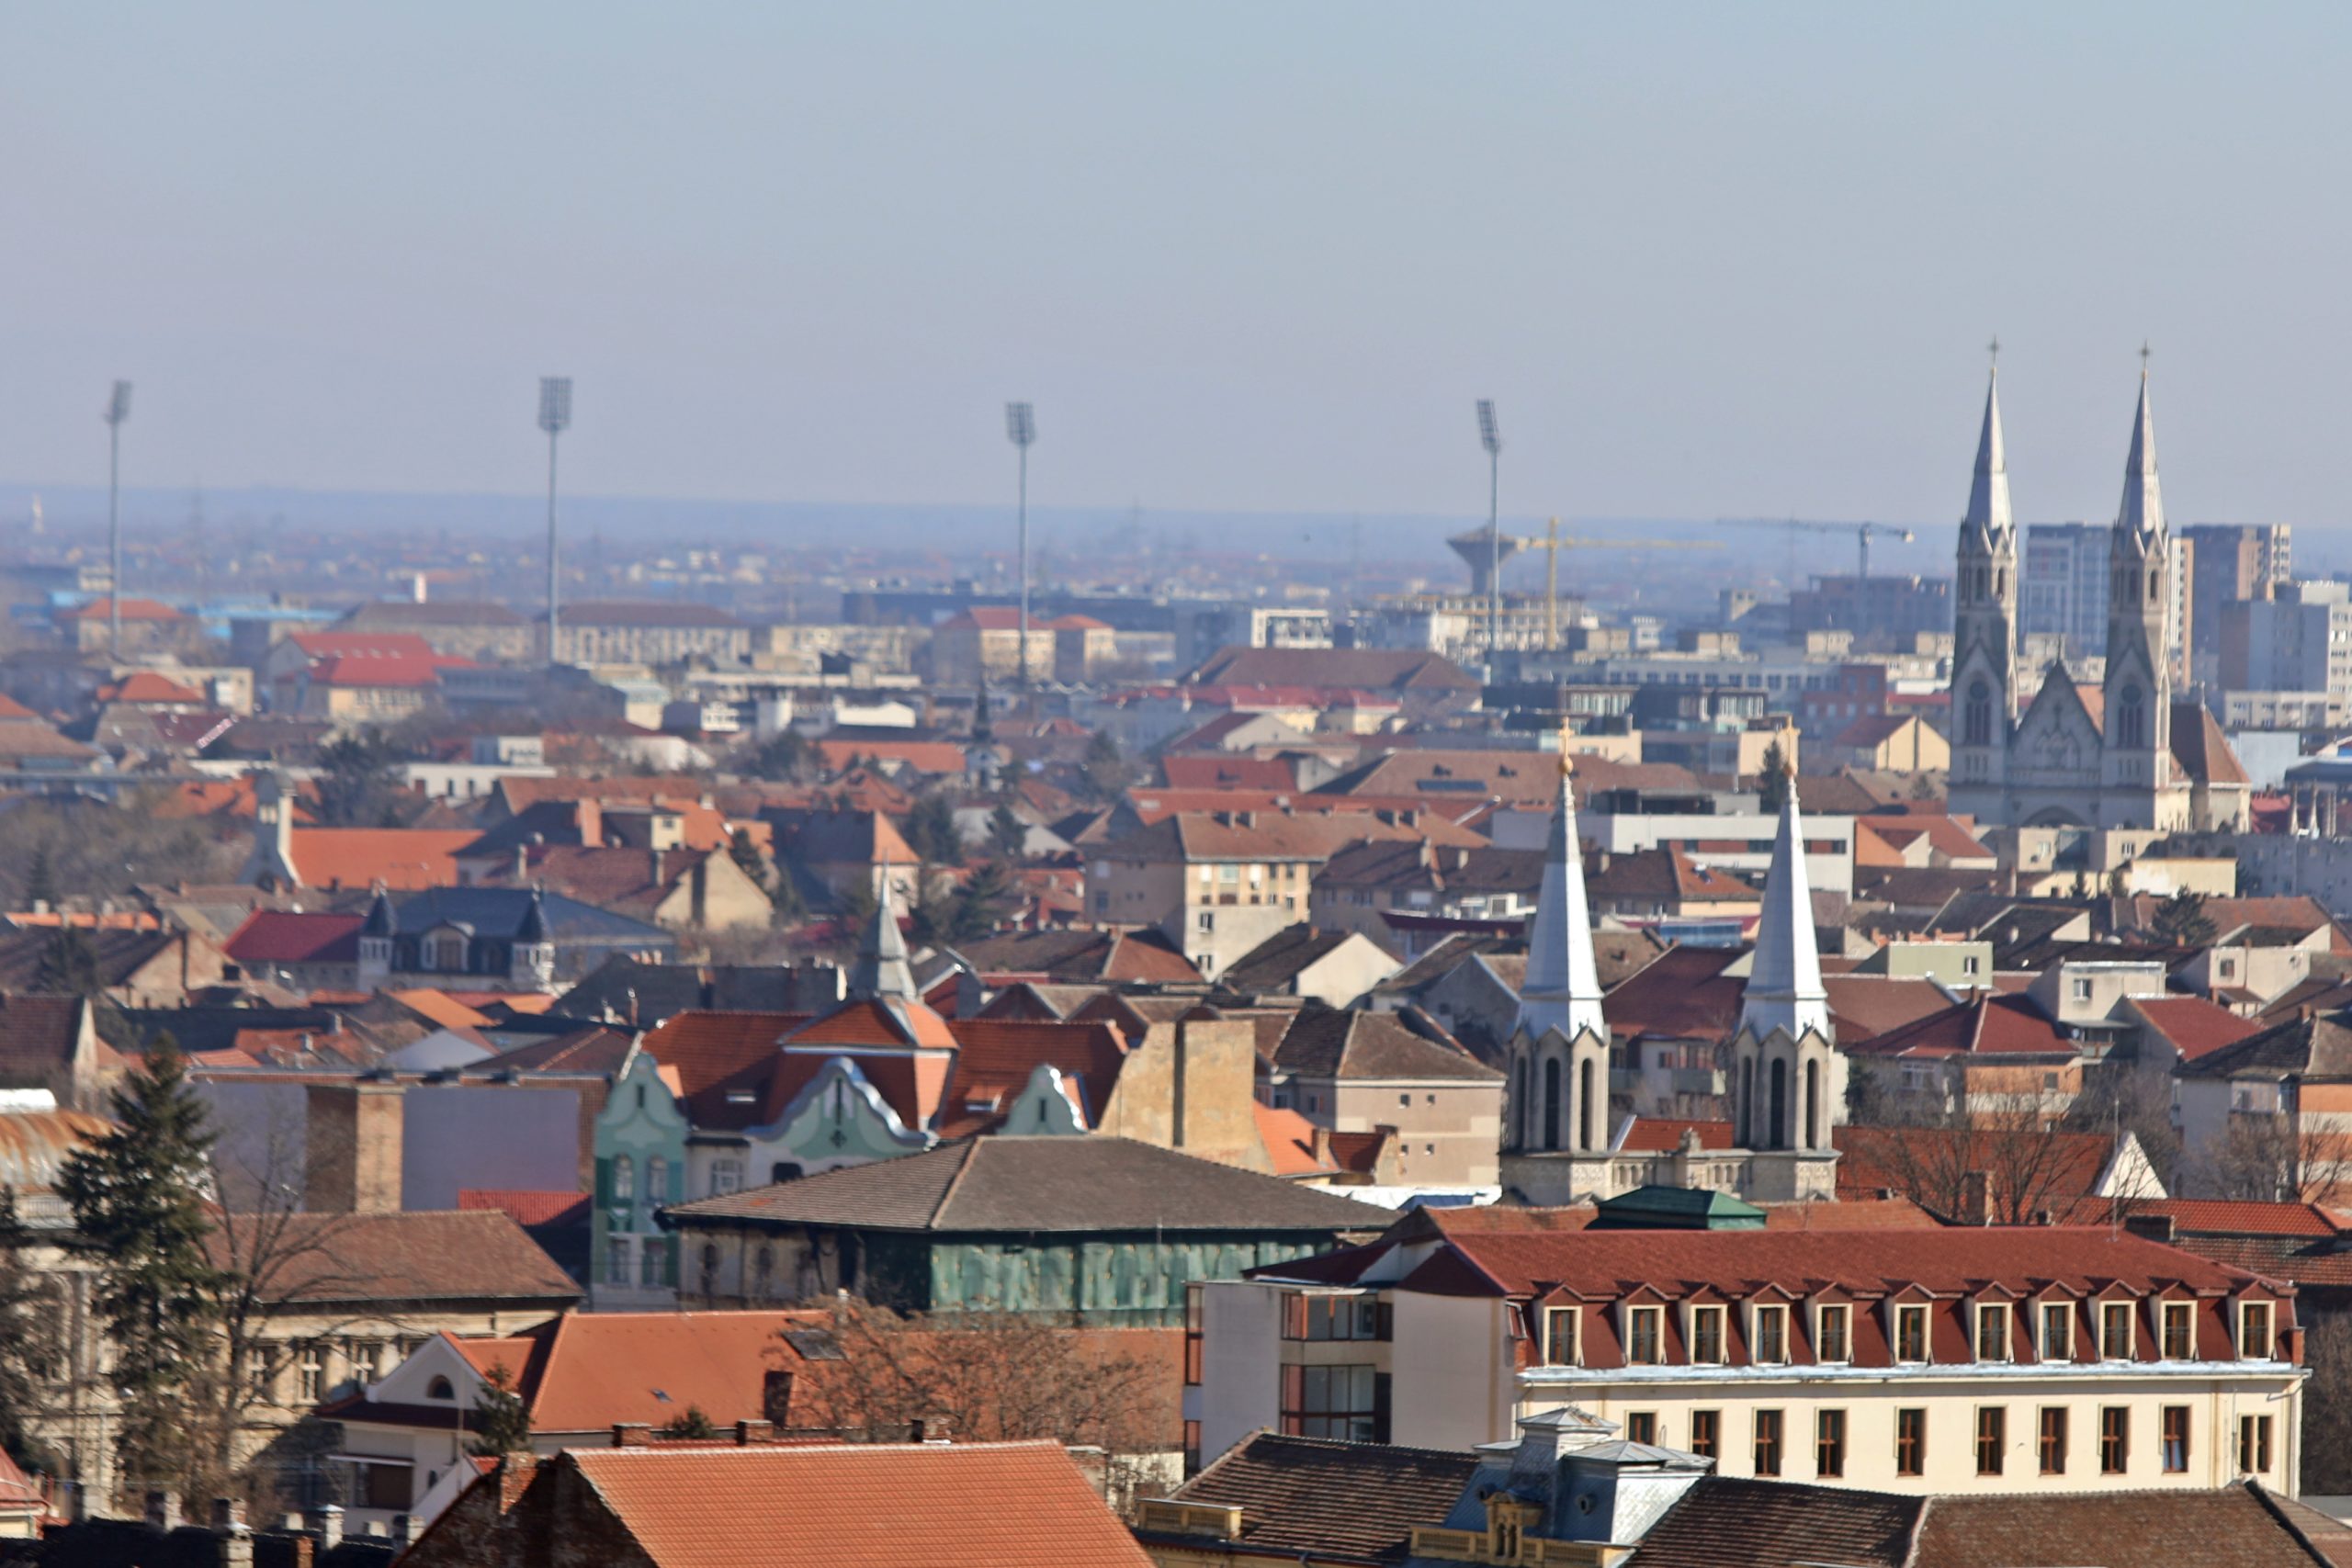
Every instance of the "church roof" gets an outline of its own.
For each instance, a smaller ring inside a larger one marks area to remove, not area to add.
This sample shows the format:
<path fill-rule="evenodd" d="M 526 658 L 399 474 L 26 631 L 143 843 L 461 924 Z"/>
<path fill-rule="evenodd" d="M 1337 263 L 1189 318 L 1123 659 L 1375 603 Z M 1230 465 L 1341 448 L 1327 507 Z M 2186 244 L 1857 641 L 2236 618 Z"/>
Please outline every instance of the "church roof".
<path fill-rule="evenodd" d="M 2251 783 L 2217 720 L 2201 702 L 2177 699 L 2173 705 L 2170 746 L 2176 762 L 2189 778 L 2213 785 L 2245 785 Z"/>
<path fill-rule="evenodd" d="M 2008 532 L 2013 528 L 1997 391 L 1997 368 L 1989 380 L 1984 418 L 1968 507 L 1962 525 L 1964 530 L 1982 530 L 1987 535 Z"/>
<path fill-rule="evenodd" d="M 2147 373 L 2143 367 L 2116 532 L 2119 548 L 2126 540 L 2144 540 L 2164 535 L 2165 525 L 2158 477 Z"/>

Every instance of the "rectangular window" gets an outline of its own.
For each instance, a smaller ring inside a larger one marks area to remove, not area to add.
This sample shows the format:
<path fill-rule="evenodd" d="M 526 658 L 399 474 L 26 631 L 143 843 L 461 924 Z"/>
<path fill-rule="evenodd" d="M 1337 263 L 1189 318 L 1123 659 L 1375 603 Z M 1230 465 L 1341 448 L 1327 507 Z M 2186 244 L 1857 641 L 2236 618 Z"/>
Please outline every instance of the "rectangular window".
<path fill-rule="evenodd" d="M 1627 1358 L 1629 1364 L 1658 1364 L 1662 1359 L 1661 1308 L 1654 1307 L 1635 1307 L 1628 1310 L 1629 1326 Z"/>
<path fill-rule="evenodd" d="M 1185 1288 L 1184 1349 L 1184 1386 L 1200 1386 L 1203 1380 L 1204 1291 L 1200 1283 L 1188 1283 Z"/>
<path fill-rule="evenodd" d="M 1371 1365 L 1295 1366 L 1283 1367 L 1283 1430 L 1284 1434 L 1365 1442 L 1385 1441 L 1378 1407 L 1382 1379 Z"/>
<path fill-rule="evenodd" d="M 322 1393 L 324 1360 L 323 1352 L 319 1347 L 311 1346 L 302 1349 L 299 1361 L 298 1397 L 303 1404 L 312 1404 L 320 1399 Z"/>
<path fill-rule="evenodd" d="M 1787 1309 L 1781 1306 L 1766 1306 L 1756 1309 L 1756 1333 L 1753 1359 L 1758 1364 L 1776 1365 L 1787 1361 Z"/>
<path fill-rule="evenodd" d="M 649 1287 L 659 1287 L 673 1282 L 670 1278 L 671 1245 L 668 1240 L 659 1237 L 647 1237 L 640 1246 L 640 1284 Z"/>
<path fill-rule="evenodd" d="M 1820 1309 L 1817 1342 L 1817 1360 L 1826 1363 L 1843 1363 L 1850 1358 L 1849 1327 L 1850 1309 L 1844 1305 L 1826 1305 Z"/>
<path fill-rule="evenodd" d="M 1693 1309 L 1690 1361 L 1694 1364 L 1721 1364 L 1724 1361 L 1724 1309 L 1718 1306 L 1702 1306 Z"/>
<path fill-rule="evenodd" d="M 2045 1303 L 2041 1310 L 2041 1359 L 2046 1362 L 2071 1359 L 2073 1352 L 2073 1310 L 2068 1304 Z"/>
<path fill-rule="evenodd" d="M 2104 1303 L 2100 1310 L 2101 1335 L 2100 1354 L 2103 1359 L 2130 1359 L 2132 1356 L 2132 1307 L 2128 1303 Z"/>
<path fill-rule="evenodd" d="M 2163 1470 L 2168 1473 L 2185 1473 L 2188 1469 L 2190 1409 L 2182 1405 L 2165 1405 L 2160 1409 L 2160 1444 Z"/>
<path fill-rule="evenodd" d="M 714 1196 L 734 1193 L 741 1189 L 742 1174 L 742 1160 L 734 1156 L 719 1156 L 713 1160 L 710 1172 L 710 1193 Z"/>
<path fill-rule="evenodd" d="M 2100 1470 L 2103 1474 L 2114 1475 L 2125 1473 L 2129 1454 L 2129 1408 L 2124 1406 L 2103 1406 L 2100 1410 Z"/>
<path fill-rule="evenodd" d="M 1927 1337 L 1928 1309 L 1922 1305 L 1902 1305 L 1895 1309 L 1896 1332 L 1895 1358 L 1898 1362 L 1924 1362 L 1927 1359 Z"/>
<path fill-rule="evenodd" d="M 1717 1458 L 1719 1440 L 1720 1413 L 1711 1409 L 1691 1411 L 1688 1451 L 1711 1460 Z"/>
<path fill-rule="evenodd" d="M 1183 1444 L 1182 1461 L 1185 1474 L 1189 1476 L 1197 1473 L 1201 1466 L 1202 1423 L 1197 1420 L 1186 1420 L 1183 1424 L 1182 1440 Z"/>
<path fill-rule="evenodd" d="M 633 1242 L 626 1236 L 611 1236 L 607 1243 L 605 1280 L 608 1284 L 625 1286 L 633 1281 Z"/>
<path fill-rule="evenodd" d="M 1927 1411 L 1924 1407 L 1897 1408 L 1895 1415 L 1895 1456 L 1896 1474 L 1903 1476 L 1918 1476 L 1925 1473 L 1927 1440 Z"/>
<path fill-rule="evenodd" d="M 1776 1477 L 1781 1474 L 1783 1420 L 1780 1410 L 1758 1410 L 1754 1417 L 1754 1473 L 1763 1477 Z"/>
<path fill-rule="evenodd" d="M 2165 1359 L 2182 1360 L 2194 1359 L 2193 1330 L 2193 1303 L 2168 1302 L 2162 1304 L 2162 1353 Z"/>
<path fill-rule="evenodd" d="M 2242 1306 L 2239 1355 L 2242 1359 L 2265 1360 L 2276 1359 L 2272 1327 L 2273 1317 L 2271 1304 L 2266 1302 L 2247 1302 Z"/>
<path fill-rule="evenodd" d="M 2038 1450 L 2041 1473 L 2044 1475 L 2064 1474 L 2066 1466 L 2068 1439 L 2068 1412 L 2064 1406 L 2045 1406 L 2039 1413 Z"/>
<path fill-rule="evenodd" d="M 2006 1408 L 1998 1406 L 1983 1406 L 1977 1410 L 1975 1447 L 1976 1472 L 1981 1475 L 1998 1475 L 2003 1472 L 2006 1446 Z"/>
<path fill-rule="evenodd" d="M 1284 1297 L 1283 1339 L 1312 1342 L 1385 1340 L 1389 1336 L 1387 1305 L 1373 1296 L 1316 1295 L 1292 1292 Z"/>
<path fill-rule="evenodd" d="M 1980 1305 L 1977 1310 L 1977 1359 L 1984 1361 L 2005 1361 L 2009 1359 L 2008 1337 L 2009 1308 L 2006 1305 Z"/>
<path fill-rule="evenodd" d="M 1626 1416 L 1625 1437 L 1628 1441 L 1654 1446 L 1657 1440 L 1657 1417 L 1656 1412 L 1631 1412 Z"/>
<path fill-rule="evenodd" d="M 1579 1362 L 1578 1330 L 1580 1309 L 1573 1307 L 1546 1308 L 1543 1314 L 1544 1365 L 1573 1366 Z"/>
<path fill-rule="evenodd" d="M 2267 1473 L 2271 1468 L 2272 1453 L 2273 1417 L 2266 1416 L 2241 1416 L 2239 1431 L 2238 1467 L 2242 1472 L 2256 1474 Z"/>
<path fill-rule="evenodd" d="M 1816 1412 L 1816 1475 L 1823 1478 L 1843 1477 L 1847 1431 L 1847 1415 L 1843 1409 L 1826 1409 Z"/>

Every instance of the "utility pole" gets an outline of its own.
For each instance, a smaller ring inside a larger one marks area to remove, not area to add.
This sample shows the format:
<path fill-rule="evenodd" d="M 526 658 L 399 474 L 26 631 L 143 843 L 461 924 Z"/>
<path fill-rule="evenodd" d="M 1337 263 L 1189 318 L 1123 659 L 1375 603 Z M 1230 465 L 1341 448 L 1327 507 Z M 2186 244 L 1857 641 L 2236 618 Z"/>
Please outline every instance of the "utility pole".
<path fill-rule="evenodd" d="M 113 382 L 109 401 L 103 416 L 109 428 L 109 495 L 108 516 L 109 558 L 108 609 L 109 658 L 119 662 L 122 656 L 121 605 L 123 581 L 122 554 L 119 503 L 119 429 L 130 414 L 132 383 L 119 379 Z"/>
<path fill-rule="evenodd" d="M 545 377 L 541 378 L 538 424 L 548 436 L 548 449 L 547 525 L 547 657 L 550 666 L 558 662 L 558 636 L 560 621 L 557 438 L 571 421 L 571 379 L 567 377 Z"/>
<path fill-rule="evenodd" d="M 1487 678 L 1491 681 L 1498 676 L 1501 600 L 1500 571 L 1502 562 L 1501 539 L 1498 529 L 1498 456 L 1502 446 L 1493 400 L 1484 399 L 1476 400 L 1476 412 L 1483 447 L 1489 458 L 1490 475 L 1489 537 L 1491 575 L 1489 588 L 1487 654 Z"/>

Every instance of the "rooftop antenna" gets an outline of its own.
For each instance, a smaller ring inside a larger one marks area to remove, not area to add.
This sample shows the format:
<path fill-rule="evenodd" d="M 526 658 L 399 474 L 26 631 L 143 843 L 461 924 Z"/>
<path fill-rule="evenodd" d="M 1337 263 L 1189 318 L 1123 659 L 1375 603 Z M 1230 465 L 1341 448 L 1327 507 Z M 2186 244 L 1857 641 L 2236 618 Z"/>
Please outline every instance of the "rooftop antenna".
<path fill-rule="evenodd" d="M 1479 399 L 1476 406 L 1482 446 L 1489 458 L 1490 479 L 1489 528 L 1490 565 L 1487 651 L 1488 679 L 1495 678 L 1499 641 L 1501 539 L 1498 529 L 1498 458 L 1502 445 L 1493 400 Z"/>
<path fill-rule="evenodd" d="M 547 604 L 548 660 L 550 665 L 558 662 L 559 602 L 559 551 L 557 509 L 557 438 L 571 421 L 572 385 L 570 377 L 542 377 L 541 380 L 537 425 L 548 435 L 548 448 L 547 533 Z"/>
<path fill-rule="evenodd" d="M 1018 451 L 1017 534 L 1019 615 L 1017 637 L 1019 682 L 1024 700 L 1031 699 L 1029 649 L 1030 628 L 1030 554 L 1026 506 L 1026 455 L 1035 437 L 1033 404 L 1025 400 L 1015 400 L 1005 404 L 1007 435 Z"/>
<path fill-rule="evenodd" d="M 119 504 L 119 460 L 120 426 L 130 415 L 132 382 L 118 379 L 113 382 L 109 400 L 103 416 L 109 429 L 109 475 L 108 524 L 109 551 L 108 615 L 109 658 L 119 661 L 121 657 L 121 592 L 123 582 L 121 540 Z"/>

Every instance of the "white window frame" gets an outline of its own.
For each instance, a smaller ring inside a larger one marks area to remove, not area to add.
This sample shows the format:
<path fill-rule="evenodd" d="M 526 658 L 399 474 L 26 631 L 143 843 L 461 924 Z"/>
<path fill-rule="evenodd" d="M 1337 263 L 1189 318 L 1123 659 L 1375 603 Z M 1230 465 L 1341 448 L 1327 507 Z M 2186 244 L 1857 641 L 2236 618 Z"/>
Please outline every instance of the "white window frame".
<path fill-rule="evenodd" d="M 2039 1340 L 2038 1350 L 2040 1359 L 2045 1362 L 2069 1361 L 2074 1359 L 2077 1312 L 2074 1303 L 2046 1301 L 2038 1303 L 2036 1328 Z M 2049 1340 L 2050 1314 L 2054 1308 L 2063 1314 L 2064 1339 L 2063 1344 L 2053 1347 Z"/>
<path fill-rule="evenodd" d="M 2014 1359 L 2013 1308 L 2010 1303 L 1977 1303 L 1975 1308 L 1973 1332 L 1975 1357 L 1980 1361 L 2008 1361 Z M 1985 1326 L 1988 1321 L 1998 1323 L 2001 1338 L 2000 1355 L 1987 1355 Z"/>
<path fill-rule="evenodd" d="M 1667 1352 L 1664 1330 L 1664 1307 L 1655 1304 L 1629 1304 L 1624 1310 L 1624 1357 L 1627 1365 L 1666 1365 Z M 1636 1360 L 1634 1354 L 1636 1338 L 1635 1326 L 1644 1314 L 1652 1314 L 1656 1325 L 1653 1334 L 1657 1353 L 1653 1359 Z"/>
<path fill-rule="evenodd" d="M 2276 1360 L 2277 1314 L 2275 1302 L 2248 1300 L 2240 1303 L 2238 1315 L 2237 1354 L 2240 1359 Z M 2263 1314 L 2264 1331 L 2258 1341 L 2249 1333 L 2248 1315 L 2255 1311 Z"/>
<path fill-rule="evenodd" d="M 1727 1363 L 1729 1356 L 1727 1314 L 1721 1304 L 1704 1303 L 1690 1306 L 1686 1329 L 1686 1360 L 1691 1365 L 1722 1365 Z M 1700 1353 L 1701 1336 L 1699 1330 L 1702 1317 L 1712 1317 L 1715 1345 L 1713 1357 L 1702 1359 Z"/>
<path fill-rule="evenodd" d="M 1575 1306 L 1547 1306 L 1541 1311 L 1540 1324 L 1543 1338 L 1541 1348 L 1544 1364 L 1549 1366 L 1580 1366 L 1580 1327 L 1581 1309 Z M 1560 1354 L 1563 1333 L 1566 1340 L 1566 1356 Z"/>
<path fill-rule="evenodd" d="M 1758 1365 L 1785 1365 L 1790 1363 L 1792 1353 L 1790 1332 L 1790 1315 L 1786 1304 L 1779 1303 L 1759 1303 L 1751 1309 L 1749 1347 L 1751 1363 Z M 1779 1355 L 1768 1360 L 1762 1353 L 1762 1326 L 1768 1314 L 1777 1314 L 1779 1322 Z"/>
<path fill-rule="evenodd" d="M 2098 1303 L 2098 1314 L 2097 1319 L 2097 1347 L 2099 1360 L 2136 1359 L 2136 1337 L 2138 1323 L 2137 1303 L 2103 1300 Z M 2123 1355 L 2120 1358 L 2111 1354 L 2109 1348 L 2107 1328 L 2110 1314 L 2120 1309 L 2125 1314 L 2126 1339 Z"/>
<path fill-rule="evenodd" d="M 1828 1364 L 1844 1364 L 1851 1361 L 1853 1353 L 1853 1310 L 1850 1303 L 1820 1303 L 1815 1312 L 1814 1344 L 1816 1360 Z M 1843 1348 L 1842 1353 L 1835 1357 L 1826 1356 L 1822 1348 L 1826 1343 L 1826 1327 L 1831 1314 L 1841 1314 Z"/>
<path fill-rule="evenodd" d="M 1925 1365 L 1933 1361 L 1932 1321 L 1928 1304 L 1922 1303 L 1896 1303 L 1892 1304 L 1889 1346 L 1890 1359 L 1899 1365 Z M 1905 1315 L 1907 1312 L 1920 1314 L 1921 1331 L 1919 1338 L 1920 1357 L 1915 1360 L 1905 1360 L 1901 1353 Z"/>

